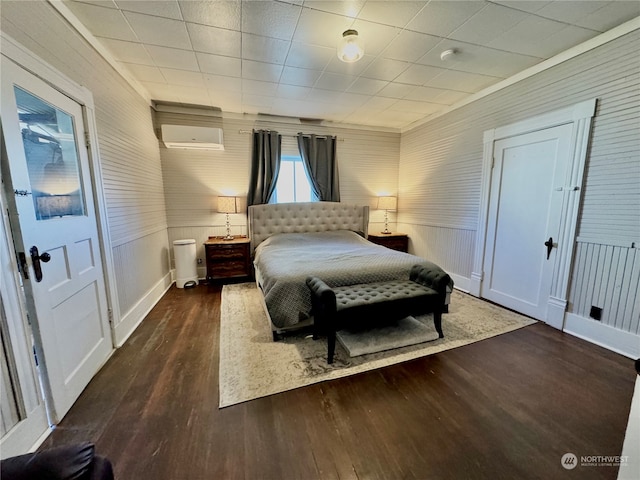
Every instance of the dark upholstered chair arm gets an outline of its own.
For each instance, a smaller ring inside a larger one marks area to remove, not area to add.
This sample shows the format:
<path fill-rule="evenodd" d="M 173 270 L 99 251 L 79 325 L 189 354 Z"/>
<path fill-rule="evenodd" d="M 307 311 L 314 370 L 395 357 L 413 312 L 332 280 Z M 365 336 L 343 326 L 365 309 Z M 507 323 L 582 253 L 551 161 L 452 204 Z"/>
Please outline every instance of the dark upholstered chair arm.
<path fill-rule="evenodd" d="M 435 290 L 440 294 L 445 295 L 447 286 L 452 283 L 449 275 L 440 267 L 434 264 L 429 263 L 425 265 L 414 265 L 411 270 L 410 275 L 410 280 Z"/>
<path fill-rule="evenodd" d="M 323 308 L 326 313 L 336 313 L 336 297 L 334 291 L 323 281 L 317 277 L 310 276 L 306 279 L 306 283 L 311 292 L 314 308 Z"/>

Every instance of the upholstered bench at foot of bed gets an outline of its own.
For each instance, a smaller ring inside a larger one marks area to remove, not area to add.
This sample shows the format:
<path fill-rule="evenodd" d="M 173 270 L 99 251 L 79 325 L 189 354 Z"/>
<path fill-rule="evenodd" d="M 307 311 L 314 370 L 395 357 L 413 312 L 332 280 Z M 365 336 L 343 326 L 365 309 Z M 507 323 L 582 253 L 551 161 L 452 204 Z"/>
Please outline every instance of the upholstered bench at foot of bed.
<path fill-rule="evenodd" d="M 449 275 L 437 266 L 427 267 L 416 264 L 411 270 L 409 280 L 398 280 L 334 287 L 330 287 L 318 277 L 307 277 L 306 282 L 311 292 L 312 310 L 314 317 L 314 339 L 326 331 L 328 342 L 328 363 L 332 363 L 335 350 L 336 332 L 355 320 L 365 321 L 369 319 L 399 319 L 411 315 L 420 315 L 433 312 L 435 327 L 440 338 L 444 337 L 441 325 L 441 315 L 445 308 L 446 289 L 450 281 Z"/>

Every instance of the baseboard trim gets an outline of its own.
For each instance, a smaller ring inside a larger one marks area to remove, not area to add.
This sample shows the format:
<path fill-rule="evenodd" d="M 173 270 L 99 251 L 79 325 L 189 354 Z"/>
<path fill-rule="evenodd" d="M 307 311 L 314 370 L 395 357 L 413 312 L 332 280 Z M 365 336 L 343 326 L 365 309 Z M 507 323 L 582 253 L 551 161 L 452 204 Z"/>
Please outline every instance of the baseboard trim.
<path fill-rule="evenodd" d="M 172 276 L 170 271 L 158 281 L 136 304 L 132 309 L 122 316 L 121 320 L 115 328 L 115 339 L 117 348 L 121 347 L 135 330 L 146 316 L 172 285 Z"/>
<path fill-rule="evenodd" d="M 566 317 L 564 331 L 570 334 L 613 351 L 629 358 L 636 359 L 640 358 L 640 336 L 614 328 L 605 324 L 571 313 L 568 313 Z"/>
<path fill-rule="evenodd" d="M 456 274 L 450 274 L 451 279 L 454 281 L 454 288 L 455 288 L 466 293 L 469 293 L 470 281 L 470 279 Z"/>

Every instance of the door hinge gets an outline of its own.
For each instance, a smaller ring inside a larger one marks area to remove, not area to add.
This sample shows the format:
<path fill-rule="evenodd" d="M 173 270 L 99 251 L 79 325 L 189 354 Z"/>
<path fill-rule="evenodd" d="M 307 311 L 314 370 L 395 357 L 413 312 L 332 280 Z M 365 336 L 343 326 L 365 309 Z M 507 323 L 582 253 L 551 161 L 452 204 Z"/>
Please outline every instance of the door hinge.
<path fill-rule="evenodd" d="M 85 143 L 87 148 L 90 148 L 91 144 L 90 133 L 85 131 Z"/>
<path fill-rule="evenodd" d="M 39 365 L 37 353 L 35 346 L 33 346 L 33 356 L 34 354 L 35 364 L 37 368 Z"/>
<path fill-rule="evenodd" d="M 111 326 L 113 325 L 113 310 L 109 308 L 108 311 L 108 321 Z"/>

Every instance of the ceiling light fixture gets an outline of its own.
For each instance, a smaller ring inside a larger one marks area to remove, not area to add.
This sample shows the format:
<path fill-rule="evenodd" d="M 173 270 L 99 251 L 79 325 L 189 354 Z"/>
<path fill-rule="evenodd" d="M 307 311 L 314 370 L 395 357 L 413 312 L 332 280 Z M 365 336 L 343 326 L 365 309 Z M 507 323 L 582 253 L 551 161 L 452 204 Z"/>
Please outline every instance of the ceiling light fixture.
<path fill-rule="evenodd" d="M 337 51 L 338 58 L 342 61 L 348 63 L 352 63 L 361 59 L 364 54 L 364 47 L 361 40 L 359 39 L 357 30 L 350 29 L 343 32 L 343 37 L 338 44 Z"/>
<path fill-rule="evenodd" d="M 444 51 L 440 54 L 441 61 L 446 61 L 458 53 L 459 52 L 455 49 L 449 49 Z"/>

